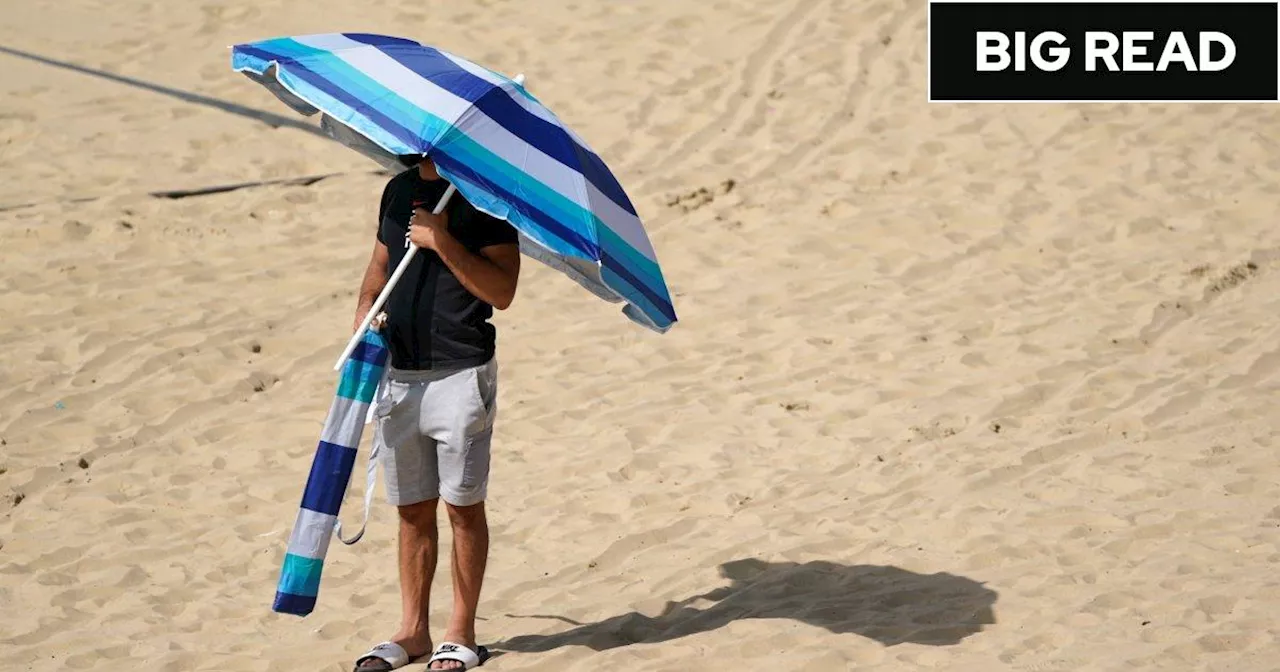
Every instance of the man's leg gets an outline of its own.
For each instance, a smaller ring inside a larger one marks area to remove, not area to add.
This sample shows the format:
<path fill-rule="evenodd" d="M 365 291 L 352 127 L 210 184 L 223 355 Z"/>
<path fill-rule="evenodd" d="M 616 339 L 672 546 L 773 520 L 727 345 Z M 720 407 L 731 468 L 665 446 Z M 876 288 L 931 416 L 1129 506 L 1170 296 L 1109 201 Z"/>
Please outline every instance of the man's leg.
<path fill-rule="evenodd" d="M 437 563 L 439 540 L 437 521 L 439 490 L 435 441 L 421 433 L 420 420 L 424 390 L 423 384 L 391 380 L 389 391 L 393 402 L 390 408 L 378 418 L 375 435 L 386 484 L 388 501 L 396 507 L 399 519 L 398 564 L 402 602 L 402 620 L 400 628 L 390 639 L 403 647 L 411 659 L 429 654 L 433 649 L 429 628 L 429 595 Z M 369 659 L 358 669 L 385 669 L 385 662 Z"/>
<path fill-rule="evenodd" d="M 402 601 L 402 621 L 399 631 L 391 638 L 402 645 L 411 657 L 417 657 L 428 653 L 433 649 L 429 626 L 429 605 L 430 591 L 437 563 L 438 553 L 437 498 L 415 504 L 398 507 L 399 521 L 399 573 Z"/>
<path fill-rule="evenodd" d="M 489 532 L 483 502 L 471 506 L 459 507 L 446 503 L 453 534 L 452 570 L 454 595 L 452 615 L 443 641 L 447 641 L 463 645 L 473 650 L 477 648 L 475 621 L 487 560 L 489 541 Z M 462 666 L 454 661 L 439 661 L 431 669 L 455 669 Z"/>
<path fill-rule="evenodd" d="M 402 602 L 402 621 L 400 629 L 389 639 L 404 648 L 411 659 L 429 654 L 433 649 L 429 626 L 429 598 L 438 556 L 437 498 L 415 504 L 397 507 L 399 518 L 399 573 Z M 357 670 L 373 670 L 386 669 L 386 663 L 373 658 L 359 666 Z"/>
<path fill-rule="evenodd" d="M 428 395 L 434 397 L 436 413 L 433 438 L 437 441 L 437 459 L 441 498 L 445 501 L 454 537 L 452 559 L 454 606 L 444 640 L 477 651 L 475 620 L 489 551 L 489 533 L 484 503 L 487 493 L 490 459 L 490 445 L 496 410 L 496 363 L 491 363 L 459 372 L 441 381 Z M 456 669 L 462 666 L 457 661 L 439 661 L 429 667 L 433 669 Z"/>

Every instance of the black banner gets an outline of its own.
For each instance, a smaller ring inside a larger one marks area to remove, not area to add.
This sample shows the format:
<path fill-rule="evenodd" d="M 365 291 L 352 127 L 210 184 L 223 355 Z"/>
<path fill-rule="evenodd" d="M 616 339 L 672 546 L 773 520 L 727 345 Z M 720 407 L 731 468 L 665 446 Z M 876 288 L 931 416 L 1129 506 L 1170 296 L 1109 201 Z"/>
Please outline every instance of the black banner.
<path fill-rule="evenodd" d="M 929 101 L 1278 101 L 1278 14 L 1275 2 L 965 2 L 934 1 L 929 4 Z"/>

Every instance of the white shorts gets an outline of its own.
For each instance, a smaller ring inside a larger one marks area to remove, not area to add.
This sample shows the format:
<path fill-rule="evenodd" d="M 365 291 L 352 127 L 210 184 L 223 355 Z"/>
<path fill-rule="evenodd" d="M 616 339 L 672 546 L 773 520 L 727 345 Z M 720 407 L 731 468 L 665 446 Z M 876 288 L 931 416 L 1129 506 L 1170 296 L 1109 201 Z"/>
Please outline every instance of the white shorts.
<path fill-rule="evenodd" d="M 484 501 L 487 493 L 493 425 L 496 416 L 497 372 L 496 357 L 485 364 L 470 368 L 441 371 L 406 371 L 389 368 L 386 385 L 375 411 L 375 435 L 389 500 L 392 505 L 407 506 L 439 497 L 453 506 L 470 506 Z"/>

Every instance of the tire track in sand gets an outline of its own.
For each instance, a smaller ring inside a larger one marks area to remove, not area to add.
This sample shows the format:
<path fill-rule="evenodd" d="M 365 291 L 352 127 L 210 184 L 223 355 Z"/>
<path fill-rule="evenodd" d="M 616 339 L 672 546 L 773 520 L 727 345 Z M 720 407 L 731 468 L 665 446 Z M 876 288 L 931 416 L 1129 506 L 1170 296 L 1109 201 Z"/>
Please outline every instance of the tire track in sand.
<path fill-rule="evenodd" d="M 825 4 L 823 0 L 799 0 L 768 31 L 757 48 L 750 54 L 739 71 L 739 85 L 721 99 L 723 109 L 714 119 L 692 133 L 659 159 L 654 161 L 651 154 L 642 162 L 648 165 L 673 165 L 682 157 L 702 150 L 722 135 L 727 136 L 729 126 L 740 127 L 744 121 L 743 106 L 737 103 L 740 99 L 754 96 L 758 99 L 763 96 L 760 90 L 766 82 L 770 64 L 776 63 L 788 50 L 794 39 L 794 32 L 808 14 L 821 4 Z M 653 186 L 654 181 L 666 178 L 665 172 L 640 180 L 636 193 L 643 193 Z"/>

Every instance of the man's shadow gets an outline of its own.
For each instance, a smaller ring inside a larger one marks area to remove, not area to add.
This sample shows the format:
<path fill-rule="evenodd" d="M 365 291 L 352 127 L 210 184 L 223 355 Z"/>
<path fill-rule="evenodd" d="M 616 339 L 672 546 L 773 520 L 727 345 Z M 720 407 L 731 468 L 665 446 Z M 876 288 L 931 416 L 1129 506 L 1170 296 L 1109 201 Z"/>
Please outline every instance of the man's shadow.
<path fill-rule="evenodd" d="M 851 633 L 871 638 L 887 646 L 903 643 L 950 646 L 996 622 L 993 609 L 998 593 L 973 580 L 946 573 L 920 574 L 893 567 L 866 565 L 849 566 L 823 561 L 800 563 L 769 563 L 754 558 L 729 562 L 720 567 L 721 575 L 732 581 L 731 585 L 669 604 L 655 618 L 634 612 L 583 625 L 559 616 L 536 616 L 570 623 L 578 627 L 551 635 L 521 635 L 494 645 L 495 652 L 542 652 L 569 645 L 585 646 L 601 651 L 640 642 L 655 643 L 718 629 L 735 620 L 751 618 L 795 620 L 840 634 Z M 701 608 L 691 605 L 703 600 L 715 603 Z"/>

